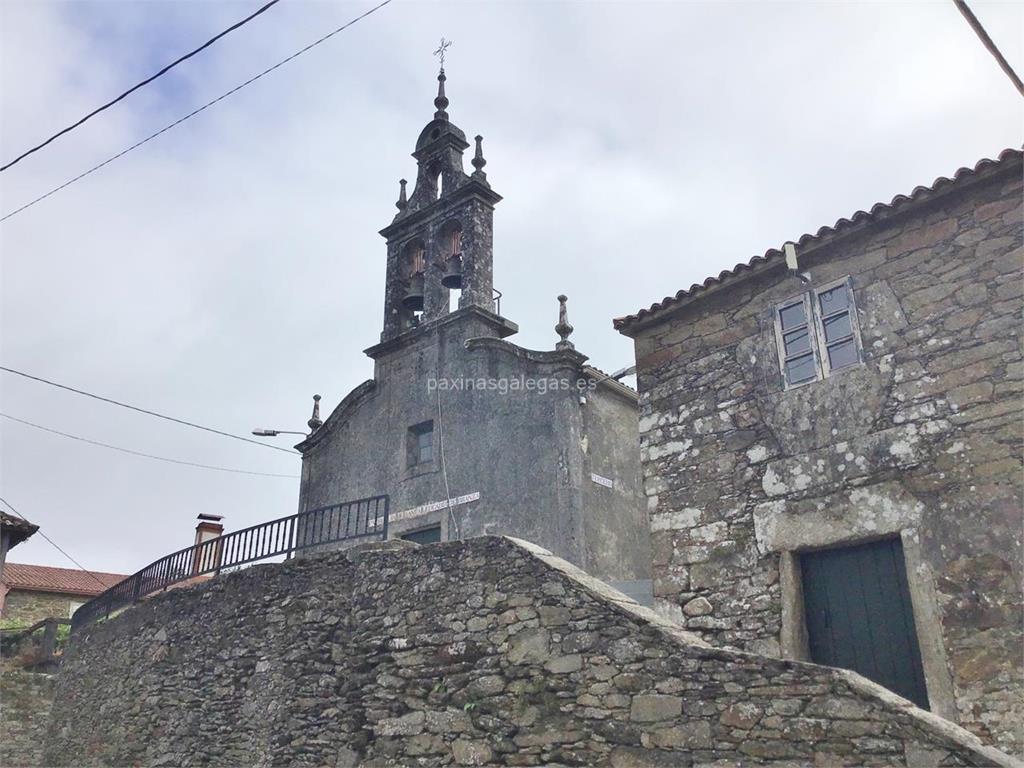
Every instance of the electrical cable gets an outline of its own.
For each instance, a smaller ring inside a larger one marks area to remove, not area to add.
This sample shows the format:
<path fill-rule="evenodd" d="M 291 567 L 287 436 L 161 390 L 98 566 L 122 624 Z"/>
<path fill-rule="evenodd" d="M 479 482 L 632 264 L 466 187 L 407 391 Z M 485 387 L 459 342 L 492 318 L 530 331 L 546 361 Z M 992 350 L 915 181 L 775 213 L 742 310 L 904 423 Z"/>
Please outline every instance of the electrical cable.
<path fill-rule="evenodd" d="M 216 98 L 104 161 L 0 218 L 1 223 L 95 172 L 107 165 L 202 112 L 322 43 L 376 11 L 392 2 L 392 0 L 384 0 L 379 4 L 291 55 Z"/>
<path fill-rule="evenodd" d="M 297 456 L 297 452 L 254 440 L 246 437 L 226 432 L 162 414 L 78 389 L 7 367 L 0 366 L 0 370 L 9 373 L 95 399 L 179 424 L 276 450 Z"/>
<path fill-rule="evenodd" d="M 81 570 L 89 575 L 101 586 L 104 592 L 110 587 L 90 571 L 83 566 L 74 558 L 45 534 L 41 529 L 37 527 L 37 533 L 74 564 Z M 22 515 L 17 511 L 11 503 L 0 497 L 0 501 L 11 510 L 14 515 L 26 522 L 30 522 Z"/>
<path fill-rule="evenodd" d="M 74 435 L 31 422 L 0 412 L 0 417 L 47 432 L 93 445 L 110 449 L 137 456 L 177 464 L 225 472 L 272 477 L 296 479 L 300 476 L 292 475 L 235 469 L 163 457 L 133 450 Z"/>
<path fill-rule="evenodd" d="M 443 415 L 441 401 L 441 392 L 439 386 L 437 392 L 438 424 L 439 444 L 439 448 L 443 481 L 444 482 L 447 505 L 450 521 L 455 531 L 455 540 L 461 540 L 461 535 L 453 508 L 448 479 L 444 447 Z M 452 540 L 451 536 L 448 540 Z"/>
<path fill-rule="evenodd" d="M 1018 76 L 992 39 L 964 0 L 953 0 L 954 4 L 964 17 L 984 46 L 995 59 L 1001 68 L 1011 81 L 1020 94 L 1024 97 L 1024 84 Z"/>
<path fill-rule="evenodd" d="M 247 17 L 221 32 L 196 49 L 182 56 L 148 78 L 142 81 L 110 101 L 89 113 L 74 123 L 48 138 L 40 144 L 26 151 L 10 162 L 0 168 L 0 172 L 5 171 L 25 158 L 43 148 L 61 136 L 73 130 L 101 112 L 116 104 L 138 89 L 157 79 L 179 64 L 199 53 L 226 35 L 242 26 L 263 13 L 280 0 L 272 0 Z"/>

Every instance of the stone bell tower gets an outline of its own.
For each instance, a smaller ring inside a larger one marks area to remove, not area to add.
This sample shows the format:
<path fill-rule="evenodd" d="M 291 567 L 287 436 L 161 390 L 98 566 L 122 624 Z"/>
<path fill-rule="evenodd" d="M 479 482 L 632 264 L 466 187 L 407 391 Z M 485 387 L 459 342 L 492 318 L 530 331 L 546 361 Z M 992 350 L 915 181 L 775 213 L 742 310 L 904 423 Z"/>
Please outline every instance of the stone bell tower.
<path fill-rule="evenodd" d="M 401 180 L 397 214 L 391 224 L 379 233 L 387 239 L 387 264 L 383 329 L 380 341 L 385 342 L 449 313 L 450 291 L 460 291 L 458 309 L 474 306 L 493 312 L 492 237 L 493 207 L 502 198 L 490 188 L 485 171 L 481 136 L 475 136 L 474 172 L 467 175 L 463 167 L 463 152 L 470 147 L 462 130 L 450 122 L 447 110 L 449 102 L 445 94 L 445 73 L 442 65 L 439 74 L 434 117 L 419 134 L 413 155 L 418 166 L 415 188 L 407 197 L 406 180 Z"/>

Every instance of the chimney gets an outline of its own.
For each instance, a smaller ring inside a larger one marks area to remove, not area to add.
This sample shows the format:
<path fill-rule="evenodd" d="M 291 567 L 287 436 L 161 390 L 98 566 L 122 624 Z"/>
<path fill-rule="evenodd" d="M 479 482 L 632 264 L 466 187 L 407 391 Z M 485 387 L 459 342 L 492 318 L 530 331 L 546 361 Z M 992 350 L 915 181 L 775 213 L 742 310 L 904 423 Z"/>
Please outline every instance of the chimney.
<path fill-rule="evenodd" d="M 197 575 L 219 570 L 221 564 L 222 550 L 220 542 L 213 544 L 205 544 L 218 538 L 223 534 L 224 528 L 222 521 L 224 516 L 205 514 L 200 514 L 196 517 L 199 521 L 196 526 L 195 541 L 196 551 L 193 560 L 193 573 Z"/>
<path fill-rule="evenodd" d="M 221 536 L 224 530 L 222 522 L 224 516 L 205 514 L 199 514 L 196 518 L 200 521 L 196 526 L 195 544 L 197 545 L 214 538 Z"/>

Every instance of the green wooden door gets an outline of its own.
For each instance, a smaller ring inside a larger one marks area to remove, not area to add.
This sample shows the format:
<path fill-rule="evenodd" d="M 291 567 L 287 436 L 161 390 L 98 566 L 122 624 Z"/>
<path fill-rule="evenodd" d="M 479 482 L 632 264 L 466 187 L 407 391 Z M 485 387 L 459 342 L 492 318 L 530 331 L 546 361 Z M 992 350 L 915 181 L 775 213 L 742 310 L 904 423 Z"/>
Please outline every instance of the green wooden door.
<path fill-rule="evenodd" d="M 436 543 L 441 541 L 441 530 L 440 526 L 436 526 L 424 529 L 405 534 L 401 536 L 402 539 L 420 544 Z"/>
<path fill-rule="evenodd" d="M 813 662 L 853 670 L 927 709 L 929 705 L 906 574 L 902 545 L 898 538 L 856 546 L 801 554 L 801 564 L 810 655 Z"/>

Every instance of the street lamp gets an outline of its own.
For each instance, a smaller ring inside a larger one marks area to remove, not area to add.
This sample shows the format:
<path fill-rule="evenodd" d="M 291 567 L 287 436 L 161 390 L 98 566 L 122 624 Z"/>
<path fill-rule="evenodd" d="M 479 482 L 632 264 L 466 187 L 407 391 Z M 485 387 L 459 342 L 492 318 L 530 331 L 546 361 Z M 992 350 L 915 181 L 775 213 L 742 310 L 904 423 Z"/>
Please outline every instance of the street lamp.
<path fill-rule="evenodd" d="M 318 394 L 313 396 L 314 401 L 313 412 L 311 417 L 307 424 L 310 430 L 309 433 L 299 431 L 281 430 L 264 428 L 251 430 L 253 435 L 263 437 L 275 437 L 279 435 L 285 434 L 309 436 L 319 428 L 322 424 L 319 413 L 319 403 L 322 397 Z"/>

